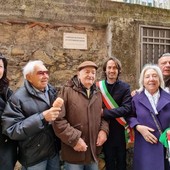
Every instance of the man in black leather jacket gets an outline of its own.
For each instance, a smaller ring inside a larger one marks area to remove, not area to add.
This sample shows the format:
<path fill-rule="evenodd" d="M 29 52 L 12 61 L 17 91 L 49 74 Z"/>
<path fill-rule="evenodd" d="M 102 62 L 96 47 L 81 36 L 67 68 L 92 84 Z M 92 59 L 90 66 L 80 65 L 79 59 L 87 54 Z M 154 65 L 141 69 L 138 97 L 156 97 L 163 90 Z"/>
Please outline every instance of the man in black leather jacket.
<path fill-rule="evenodd" d="M 35 61 L 31 61 L 27 63 L 23 70 L 24 80 L 25 78 L 24 85 L 17 90 L 11 97 L 9 101 L 6 106 L 5 110 L 2 116 L 2 120 L 3 130 L 4 134 L 8 135 L 12 139 L 19 141 L 19 160 L 23 167 L 22 169 L 33 170 L 59 170 L 59 158 L 57 144 L 59 139 L 55 137 L 51 124 L 58 116 L 60 108 L 52 107 L 52 104 L 56 98 L 57 93 L 55 89 L 48 82 L 49 77 L 47 68 L 44 65 L 42 61 L 37 60 Z"/>

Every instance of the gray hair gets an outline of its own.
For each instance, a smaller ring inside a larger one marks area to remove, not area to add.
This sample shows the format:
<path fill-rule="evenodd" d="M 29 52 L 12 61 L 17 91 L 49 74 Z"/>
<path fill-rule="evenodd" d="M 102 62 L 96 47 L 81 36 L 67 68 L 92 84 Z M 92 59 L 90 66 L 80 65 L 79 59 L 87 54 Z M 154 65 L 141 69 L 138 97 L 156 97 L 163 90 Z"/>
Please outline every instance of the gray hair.
<path fill-rule="evenodd" d="M 30 73 L 33 73 L 34 71 L 35 66 L 38 65 L 44 65 L 42 61 L 40 60 L 36 60 L 34 61 L 29 61 L 23 68 L 23 73 L 24 79 L 26 79 L 26 75 Z"/>
<path fill-rule="evenodd" d="M 147 70 L 152 69 L 156 71 L 159 77 L 160 85 L 160 86 L 163 90 L 164 88 L 165 87 L 162 73 L 159 67 L 155 64 L 146 64 L 143 68 L 141 74 L 140 73 L 139 84 L 139 89 L 136 91 L 141 92 L 144 90 L 144 75 Z"/>
<path fill-rule="evenodd" d="M 166 53 L 162 54 L 159 58 L 166 57 L 170 57 L 170 53 Z"/>

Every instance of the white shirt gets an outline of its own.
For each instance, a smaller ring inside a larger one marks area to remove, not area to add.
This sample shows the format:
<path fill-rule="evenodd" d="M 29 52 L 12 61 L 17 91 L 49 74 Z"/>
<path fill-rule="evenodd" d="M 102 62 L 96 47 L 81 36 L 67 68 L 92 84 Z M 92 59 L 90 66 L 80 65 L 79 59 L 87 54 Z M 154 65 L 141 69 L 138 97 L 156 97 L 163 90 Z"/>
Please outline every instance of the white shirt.
<path fill-rule="evenodd" d="M 156 108 L 157 106 L 158 101 L 160 97 L 160 91 L 159 90 L 155 93 L 152 95 L 145 89 L 145 91 L 144 92 L 148 99 L 156 115 L 157 113 L 158 115 L 158 112 Z"/>

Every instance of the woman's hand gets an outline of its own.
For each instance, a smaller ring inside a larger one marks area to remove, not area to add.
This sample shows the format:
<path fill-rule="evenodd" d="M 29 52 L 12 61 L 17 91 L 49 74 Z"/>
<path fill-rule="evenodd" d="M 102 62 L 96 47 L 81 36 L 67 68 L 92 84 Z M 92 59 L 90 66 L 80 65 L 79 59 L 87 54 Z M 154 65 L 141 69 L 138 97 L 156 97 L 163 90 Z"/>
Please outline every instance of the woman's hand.
<path fill-rule="evenodd" d="M 136 128 L 136 130 L 140 132 L 143 137 L 146 141 L 147 142 L 148 142 L 152 144 L 156 144 L 158 141 L 158 139 L 150 132 L 154 132 L 154 129 L 151 128 L 143 125 L 137 125 Z"/>

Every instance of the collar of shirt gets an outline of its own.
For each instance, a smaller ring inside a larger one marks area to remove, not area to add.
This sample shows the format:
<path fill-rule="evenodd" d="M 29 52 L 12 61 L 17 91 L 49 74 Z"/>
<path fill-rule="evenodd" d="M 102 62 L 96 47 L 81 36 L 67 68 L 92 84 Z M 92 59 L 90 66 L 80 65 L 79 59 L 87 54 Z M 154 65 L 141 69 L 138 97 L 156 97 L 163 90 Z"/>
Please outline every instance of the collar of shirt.
<path fill-rule="evenodd" d="M 36 91 L 37 95 L 49 104 L 50 104 L 50 99 L 49 98 L 48 91 L 49 89 L 47 85 L 46 88 L 43 90 L 45 91 L 41 91 L 36 88 L 33 86 L 32 86 L 35 91 Z"/>
<path fill-rule="evenodd" d="M 170 88 L 169 87 L 165 87 L 164 90 L 168 93 L 170 93 Z"/>
<path fill-rule="evenodd" d="M 156 108 L 157 106 L 158 101 L 160 97 L 160 93 L 159 88 L 157 92 L 152 95 L 145 89 L 144 92 L 148 99 L 156 115 L 157 113 L 158 115 L 158 112 Z"/>

